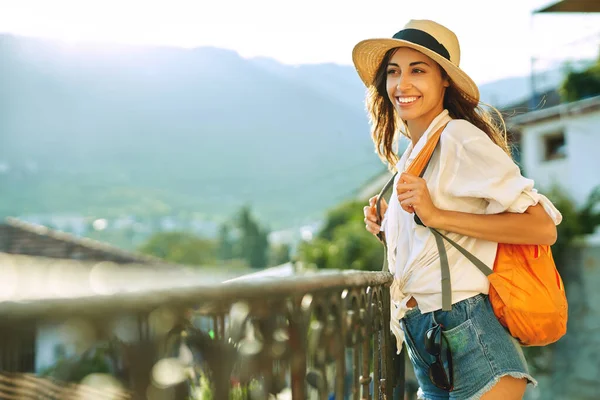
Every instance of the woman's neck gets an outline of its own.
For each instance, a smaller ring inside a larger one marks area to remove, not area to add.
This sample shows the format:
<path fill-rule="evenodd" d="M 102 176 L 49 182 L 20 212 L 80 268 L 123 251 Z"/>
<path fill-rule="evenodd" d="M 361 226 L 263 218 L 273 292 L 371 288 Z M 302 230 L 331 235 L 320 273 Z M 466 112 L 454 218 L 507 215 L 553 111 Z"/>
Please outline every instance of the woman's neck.
<path fill-rule="evenodd" d="M 420 121 L 407 121 L 407 125 L 411 140 L 414 147 L 423 135 L 431 123 L 432 120 L 428 121 Z"/>
<path fill-rule="evenodd" d="M 430 112 L 428 115 L 424 115 L 420 118 L 413 120 L 406 121 L 411 140 L 414 148 L 425 132 L 429 127 L 435 118 L 437 118 L 443 111 L 443 107 L 440 107 L 441 109 Z"/>

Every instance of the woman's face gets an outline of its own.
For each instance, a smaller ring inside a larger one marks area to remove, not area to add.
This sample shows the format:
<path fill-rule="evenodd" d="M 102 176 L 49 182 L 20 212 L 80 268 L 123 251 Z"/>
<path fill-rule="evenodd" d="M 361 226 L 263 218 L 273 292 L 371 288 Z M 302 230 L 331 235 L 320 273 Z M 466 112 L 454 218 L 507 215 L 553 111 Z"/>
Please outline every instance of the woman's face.
<path fill-rule="evenodd" d="M 443 101 L 445 89 L 449 84 L 448 78 L 443 78 L 441 67 L 429 57 L 413 49 L 402 47 L 397 49 L 388 62 L 386 73 L 386 84 L 388 96 L 400 118 L 408 122 L 419 123 L 427 126 L 443 109 Z"/>

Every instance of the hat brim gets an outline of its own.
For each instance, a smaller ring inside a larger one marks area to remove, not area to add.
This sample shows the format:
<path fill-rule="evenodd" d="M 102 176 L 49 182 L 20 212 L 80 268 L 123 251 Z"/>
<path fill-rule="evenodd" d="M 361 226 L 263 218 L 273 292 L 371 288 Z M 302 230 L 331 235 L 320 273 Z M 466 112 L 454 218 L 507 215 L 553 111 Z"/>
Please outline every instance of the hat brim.
<path fill-rule="evenodd" d="M 455 86 L 456 86 L 472 99 L 478 102 L 480 97 L 478 88 L 474 81 L 463 71 L 452 62 L 435 52 L 423 46 L 405 40 L 388 38 L 380 38 L 376 39 L 369 39 L 359 42 L 354 48 L 352 54 L 353 62 L 359 76 L 367 88 L 373 85 L 376 73 L 387 51 L 394 48 L 401 47 L 406 47 L 414 49 L 426 55 L 438 63 L 446 72 Z"/>

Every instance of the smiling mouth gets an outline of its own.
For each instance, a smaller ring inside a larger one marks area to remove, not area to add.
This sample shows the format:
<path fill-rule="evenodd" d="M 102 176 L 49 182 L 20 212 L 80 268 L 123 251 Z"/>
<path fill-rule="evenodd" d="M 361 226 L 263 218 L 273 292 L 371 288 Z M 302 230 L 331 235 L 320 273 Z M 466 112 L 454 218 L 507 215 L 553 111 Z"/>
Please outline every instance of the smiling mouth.
<path fill-rule="evenodd" d="M 405 106 L 410 105 L 417 101 L 420 97 L 418 96 L 404 96 L 402 97 L 396 97 L 396 103 L 401 106 Z"/>

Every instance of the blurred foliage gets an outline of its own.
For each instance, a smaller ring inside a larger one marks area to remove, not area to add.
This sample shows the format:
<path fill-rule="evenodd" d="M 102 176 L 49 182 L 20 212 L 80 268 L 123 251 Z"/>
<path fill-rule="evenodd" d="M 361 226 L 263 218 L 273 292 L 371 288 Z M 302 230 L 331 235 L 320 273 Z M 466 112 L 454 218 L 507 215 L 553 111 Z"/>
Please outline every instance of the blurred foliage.
<path fill-rule="evenodd" d="M 574 201 L 565 190 L 556 185 L 548 192 L 547 196 L 551 200 L 561 213 L 563 217 L 561 224 L 557 226 L 558 236 L 556 243 L 552 246 L 552 250 L 557 266 L 560 272 L 562 264 L 568 265 L 568 250 L 574 243 L 578 239 L 585 235 L 592 234 L 600 224 L 600 186 L 595 188 L 581 207 L 577 207 Z"/>
<path fill-rule="evenodd" d="M 595 64 L 581 71 L 576 71 L 568 67 L 567 74 L 559 90 L 562 100 L 567 102 L 571 102 L 590 97 L 600 95 L 600 57 Z"/>
<path fill-rule="evenodd" d="M 248 206 L 244 206 L 231 222 L 226 222 L 221 225 L 216 239 L 206 239 L 187 232 L 160 232 L 153 235 L 139 248 L 140 252 L 158 257 L 174 263 L 199 266 L 203 265 L 226 264 L 242 264 L 256 269 L 282 264 L 290 260 L 290 249 L 288 245 L 270 246 L 268 239 L 268 230 L 260 225 Z"/>
<path fill-rule="evenodd" d="M 91 348 L 79 356 L 67 357 L 60 357 L 56 363 L 40 372 L 40 376 L 52 378 L 64 382 L 80 383 L 87 376 L 94 373 L 104 373 L 114 375 L 113 364 L 111 357 L 111 349 L 109 345 L 100 345 Z"/>
<path fill-rule="evenodd" d="M 245 205 L 239 212 L 235 221 L 237 227 L 240 233 L 239 237 L 233 246 L 234 254 L 245 260 L 250 267 L 255 268 L 263 268 L 267 266 L 269 245 L 268 238 L 268 234 L 267 230 L 262 228 L 253 216 L 249 207 Z"/>
<path fill-rule="evenodd" d="M 229 223 L 225 223 L 220 226 L 217 240 L 218 244 L 217 249 L 217 255 L 220 260 L 229 260 L 234 258 L 234 250 L 235 242 L 232 236 L 232 229 Z"/>
<path fill-rule="evenodd" d="M 189 265 L 201 265 L 214 264 L 216 260 L 217 244 L 211 240 L 201 238 L 193 234 L 185 232 L 159 232 L 151 236 L 145 244 L 140 247 L 140 252 L 158 257 L 170 262 Z"/>
<path fill-rule="evenodd" d="M 351 201 L 342 204 L 332 210 L 327 214 L 323 228 L 312 241 L 301 243 L 298 250 L 298 259 L 308 266 L 313 266 L 317 268 L 369 270 L 381 271 L 383 260 L 383 246 L 376 238 L 365 229 L 363 209 L 365 205 L 363 201 Z"/>
<path fill-rule="evenodd" d="M 252 394 L 260 393 L 260 384 L 256 381 L 252 380 L 247 387 L 237 384 L 232 387 L 229 396 L 229 400 L 243 400 L 258 397 L 257 395 L 253 396 Z M 194 388 L 194 394 L 190 400 L 215 400 L 212 387 L 211 382 L 205 374 L 201 373 L 198 381 L 199 385 Z"/>

